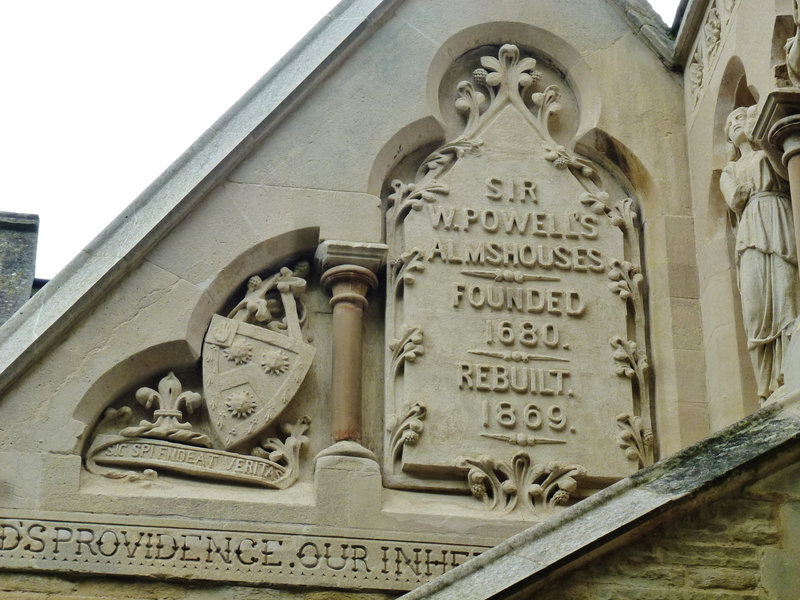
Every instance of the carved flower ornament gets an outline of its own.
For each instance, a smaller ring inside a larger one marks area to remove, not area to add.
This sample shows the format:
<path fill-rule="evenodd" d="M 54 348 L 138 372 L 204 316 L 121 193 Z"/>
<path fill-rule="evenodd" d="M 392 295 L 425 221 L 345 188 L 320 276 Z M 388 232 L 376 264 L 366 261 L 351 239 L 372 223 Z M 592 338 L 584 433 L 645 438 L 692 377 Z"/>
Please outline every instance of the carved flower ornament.
<path fill-rule="evenodd" d="M 262 353 L 261 358 L 261 365 L 267 374 L 277 375 L 285 372 L 289 366 L 289 358 L 286 353 L 278 349 L 271 349 Z"/>
<path fill-rule="evenodd" d="M 250 392 L 246 390 L 240 390 L 231 394 L 226 401 L 226 406 L 229 413 L 236 418 L 245 418 L 254 412 L 257 406 L 255 400 Z"/>
<path fill-rule="evenodd" d="M 230 347 L 223 350 L 223 354 L 229 361 L 233 362 L 237 365 L 242 365 L 248 363 L 252 358 L 253 347 L 242 339 L 237 339 Z"/>

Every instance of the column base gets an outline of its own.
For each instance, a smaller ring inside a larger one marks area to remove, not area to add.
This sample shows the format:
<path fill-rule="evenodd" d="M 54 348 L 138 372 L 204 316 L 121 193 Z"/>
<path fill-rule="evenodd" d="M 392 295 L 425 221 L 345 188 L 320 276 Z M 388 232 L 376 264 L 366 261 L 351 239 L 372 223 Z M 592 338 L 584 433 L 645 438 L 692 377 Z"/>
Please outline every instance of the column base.
<path fill-rule="evenodd" d="M 329 456 L 343 456 L 369 459 L 378 463 L 377 458 L 373 452 L 354 441 L 347 440 L 343 440 L 335 443 L 317 454 L 314 459 L 315 465 L 318 458 Z"/>

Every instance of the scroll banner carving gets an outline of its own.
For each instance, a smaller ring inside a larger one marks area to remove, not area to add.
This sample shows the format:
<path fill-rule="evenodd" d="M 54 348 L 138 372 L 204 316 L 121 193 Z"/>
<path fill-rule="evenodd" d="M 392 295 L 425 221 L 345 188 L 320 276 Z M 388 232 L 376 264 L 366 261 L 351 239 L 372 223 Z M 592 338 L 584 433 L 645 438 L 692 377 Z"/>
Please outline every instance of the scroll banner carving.
<path fill-rule="evenodd" d="M 261 485 L 280 488 L 288 478 L 289 470 L 284 466 L 266 459 L 241 455 L 217 450 L 188 448 L 166 442 L 154 440 L 115 440 L 105 441 L 101 438 L 94 450 L 94 460 L 100 465 L 163 469 L 211 479 Z"/>
<path fill-rule="evenodd" d="M 635 204 L 611 175 L 560 141 L 564 81 L 556 71 L 525 57 L 515 45 L 505 45 L 494 55 L 482 57 L 470 80 L 458 84 L 455 108 L 464 117 L 464 132 L 425 158 L 414 182 L 392 181 L 386 217 L 390 266 L 387 289 L 386 420 L 397 423 L 423 402 L 426 410 L 424 431 L 414 432 L 413 443 L 400 444 L 400 430 L 387 432 L 386 478 L 390 486 L 471 491 L 492 507 L 521 511 L 526 503 L 500 501 L 511 487 L 523 493 L 524 485 L 510 480 L 518 465 L 569 465 L 574 481 L 559 489 L 557 502 L 543 502 L 540 512 L 565 503 L 584 481 L 605 482 L 626 476 L 638 467 L 619 446 L 617 414 L 650 415 L 650 393 L 617 374 L 609 339 L 619 337 L 635 340 L 644 356 L 646 343 L 639 234 Z M 400 363 L 400 350 L 413 326 L 424 327 L 424 351 Z"/>

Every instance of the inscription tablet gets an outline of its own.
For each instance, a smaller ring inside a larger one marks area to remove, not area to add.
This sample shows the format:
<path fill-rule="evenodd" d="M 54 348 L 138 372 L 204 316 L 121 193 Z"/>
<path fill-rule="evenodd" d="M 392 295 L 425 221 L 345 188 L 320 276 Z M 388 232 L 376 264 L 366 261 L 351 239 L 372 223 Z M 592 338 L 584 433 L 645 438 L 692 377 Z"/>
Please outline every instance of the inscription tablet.
<path fill-rule="evenodd" d="M 596 165 L 555 141 L 552 132 L 562 107 L 560 86 L 547 85 L 533 58 L 522 58 L 517 47 L 506 44 L 495 55 L 483 56 L 470 81 L 459 82 L 455 106 L 467 122 L 463 133 L 424 159 L 414 183 L 393 180 L 387 222 L 391 264 L 387 308 L 387 412 L 390 426 L 385 463 L 391 484 L 411 487 L 466 488 L 493 508 L 538 510 L 566 503 L 579 486 L 594 486 L 623 477 L 652 460 L 652 445 L 639 246 L 633 203 L 614 180 Z"/>

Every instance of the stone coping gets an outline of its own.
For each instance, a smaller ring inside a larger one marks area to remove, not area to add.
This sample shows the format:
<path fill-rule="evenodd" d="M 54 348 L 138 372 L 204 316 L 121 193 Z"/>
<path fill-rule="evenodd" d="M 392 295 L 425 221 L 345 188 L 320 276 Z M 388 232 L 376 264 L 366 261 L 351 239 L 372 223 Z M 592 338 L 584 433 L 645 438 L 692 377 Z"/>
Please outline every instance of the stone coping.
<path fill-rule="evenodd" d="M 529 528 L 463 565 L 402 596 L 403 600 L 415 600 L 425 598 L 464 600 L 505 597 L 529 587 L 592 552 L 599 551 L 622 536 L 653 523 L 654 519 L 722 488 L 746 483 L 767 460 L 784 451 L 794 456 L 800 448 L 800 392 L 795 392 L 776 403 L 768 406 L 706 439 L 623 480 L 566 510 L 556 518 Z"/>

